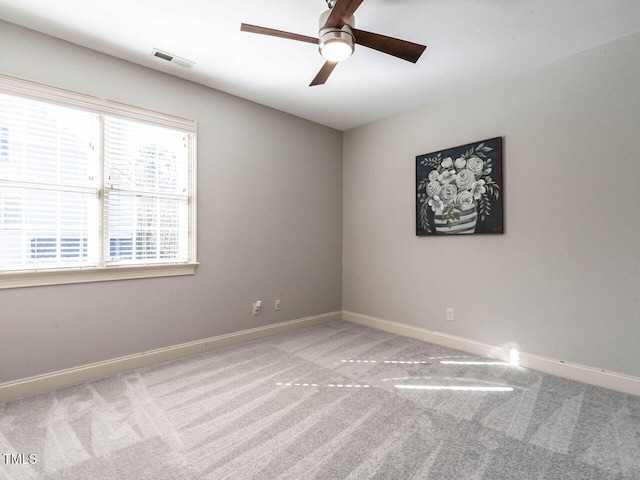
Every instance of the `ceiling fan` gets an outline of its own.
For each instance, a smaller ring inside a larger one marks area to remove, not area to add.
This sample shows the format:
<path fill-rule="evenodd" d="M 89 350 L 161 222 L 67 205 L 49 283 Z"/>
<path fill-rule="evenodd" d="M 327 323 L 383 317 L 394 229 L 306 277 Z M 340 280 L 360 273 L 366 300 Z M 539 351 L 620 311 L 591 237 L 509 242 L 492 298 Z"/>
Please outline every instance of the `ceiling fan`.
<path fill-rule="evenodd" d="M 309 86 L 324 84 L 338 63 L 350 57 L 354 53 L 355 43 L 402 59 L 415 64 L 426 48 L 426 46 L 391 37 L 356 29 L 354 13 L 364 0 L 326 0 L 329 8 L 320 17 L 319 38 L 253 25 L 241 23 L 241 31 L 255 33 L 315 44 L 319 46 L 319 51 L 326 61 Z"/>

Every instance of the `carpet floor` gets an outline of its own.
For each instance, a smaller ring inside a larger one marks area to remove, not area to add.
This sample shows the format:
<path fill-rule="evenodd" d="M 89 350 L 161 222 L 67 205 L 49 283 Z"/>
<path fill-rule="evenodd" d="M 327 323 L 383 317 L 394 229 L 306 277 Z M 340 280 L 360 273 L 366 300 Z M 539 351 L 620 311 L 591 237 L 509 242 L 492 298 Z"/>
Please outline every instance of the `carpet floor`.
<path fill-rule="evenodd" d="M 640 479 L 640 398 L 556 377 L 346 322 L 333 322 L 111 377 L 0 405 L 0 479 L 128 480 L 267 479 L 423 479 L 446 480 L 485 479 L 607 480 Z"/>

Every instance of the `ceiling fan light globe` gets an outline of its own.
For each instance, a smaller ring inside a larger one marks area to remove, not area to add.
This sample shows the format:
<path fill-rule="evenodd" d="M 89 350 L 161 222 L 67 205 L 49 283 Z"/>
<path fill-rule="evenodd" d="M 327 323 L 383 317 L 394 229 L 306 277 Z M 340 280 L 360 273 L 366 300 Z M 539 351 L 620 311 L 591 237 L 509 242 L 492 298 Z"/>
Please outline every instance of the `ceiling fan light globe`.
<path fill-rule="evenodd" d="M 340 62 L 346 60 L 353 54 L 354 50 L 353 45 L 345 41 L 338 39 L 334 39 L 323 44 L 320 49 L 320 52 L 327 61 L 336 62 Z"/>

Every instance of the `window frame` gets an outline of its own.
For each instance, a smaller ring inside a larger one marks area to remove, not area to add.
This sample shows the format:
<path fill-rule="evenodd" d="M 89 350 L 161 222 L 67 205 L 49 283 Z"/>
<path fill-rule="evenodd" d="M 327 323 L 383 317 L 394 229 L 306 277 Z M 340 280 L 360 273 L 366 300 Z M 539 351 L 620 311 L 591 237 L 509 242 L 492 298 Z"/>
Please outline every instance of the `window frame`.
<path fill-rule="evenodd" d="M 197 203 L 196 196 L 197 184 L 196 180 L 197 162 L 197 121 L 79 93 L 0 73 L 0 93 L 54 104 L 70 108 L 74 108 L 100 115 L 107 115 L 183 131 L 189 135 L 190 166 L 189 179 L 190 194 L 189 199 L 189 237 L 191 256 L 187 262 L 137 265 L 106 265 L 59 268 L 34 269 L 0 272 L 0 289 L 119 280 L 187 275 L 194 275 L 197 265 Z M 101 169 L 104 161 L 101 157 Z"/>

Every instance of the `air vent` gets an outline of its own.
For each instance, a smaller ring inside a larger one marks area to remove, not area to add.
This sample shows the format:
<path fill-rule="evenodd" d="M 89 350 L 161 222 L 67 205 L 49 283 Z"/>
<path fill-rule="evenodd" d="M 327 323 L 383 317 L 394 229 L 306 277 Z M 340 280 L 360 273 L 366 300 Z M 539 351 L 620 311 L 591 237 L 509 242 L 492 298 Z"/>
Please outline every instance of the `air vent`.
<path fill-rule="evenodd" d="M 195 64 L 195 62 L 186 59 L 181 57 L 176 56 L 167 52 L 157 49 L 153 49 L 151 54 L 152 56 L 188 69 L 192 68 Z"/>

